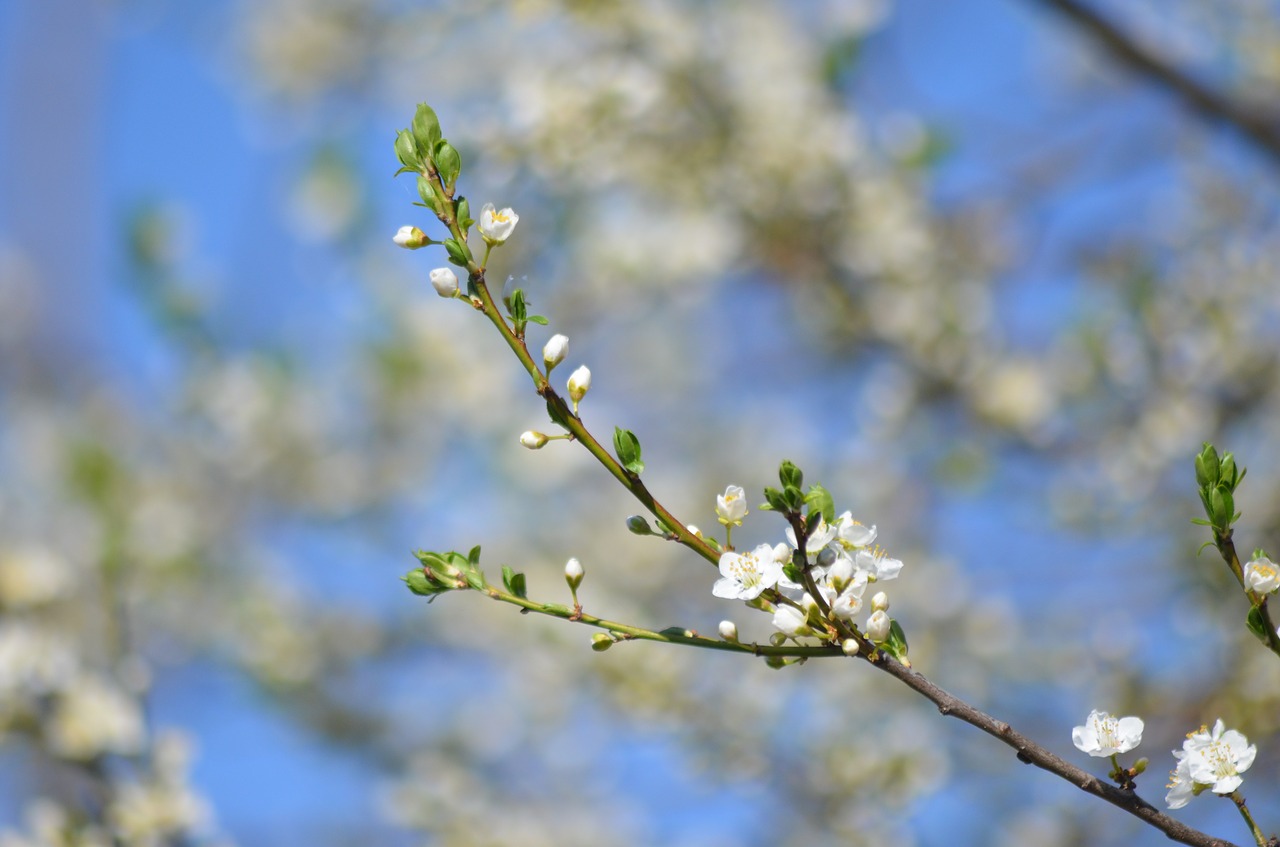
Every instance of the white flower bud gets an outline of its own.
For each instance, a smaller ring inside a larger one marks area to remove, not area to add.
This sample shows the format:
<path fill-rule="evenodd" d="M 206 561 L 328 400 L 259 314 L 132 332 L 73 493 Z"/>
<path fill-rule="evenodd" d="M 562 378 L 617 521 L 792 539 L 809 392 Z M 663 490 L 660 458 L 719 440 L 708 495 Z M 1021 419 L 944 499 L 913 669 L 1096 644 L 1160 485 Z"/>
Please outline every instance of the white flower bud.
<path fill-rule="evenodd" d="M 401 226 L 393 238 L 394 243 L 403 248 L 413 250 L 418 249 L 431 243 L 429 239 L 422 230 L 415 226 Z"/>
<path fill-rule="evenodd" d="M 545 344 L 543 351 L 544 363 L 548 372 L 563 361 L 567 353 L 568 345 L 568 337 L 562 334 L 556 334 Z"/>
<path fill-rule="evenodd" d="M 584 570 L 579 561 L 575 558 L 570 558 L 565 565 L 564 572 L 566 581 L 572 590 L 576 590 L 583 580 L 584 574 Z"/>
<path fill-rule="evenodd" d="M 721 638 L 726 641 L 736 643 L 738 642 L 738 632 L 735 623 L 729 620 L 722 620 L 719 625 L 718 630 Z"/>
<path fill-rule="evenodd" d="M 843 653 L 848 656 L 857 656 L 860 650 L 858 641 L 852 638 L 844 640 L 841 645 Z"/>
<path fill-rule="evenodd" d="M 577 405 L 589 390 L 591 383 L 591 374 L 589 369 L 584 365 L 575 370 L 569 378 L 567 385 L 570 398 L 575 406 L 575 412 Z"/>
<path fill-rule="evenodd" d="M 430 273 L 430 280 L 437 293 L 442 297 L 451 298 L 457 294 L 459 289 L 458 278 L 452 269 L 446 267 L 434 269 Z"/>
<path fill-rule="evenodd" d="M 488 242 L 494 244 L 500 244 L 508 240 L 520 217 L 510 208 L 505 208 L 497 212 L 493 203 L 486 203 L 482 208 L 478 226 L 482 237 Z"/>
<path fill-rule="evenodd" d="M 887 595 L 884 591 L 879 591 L 873 597 L 871 603 L 873 611 L 886 611 L 889 607 L 889 599 Z"/>
<path fill-rule="evenodd" d="M 696 525 L 690 524 L 686 526 L 687 531 L 692 535 L 696 537 L 701 537 L 701 531 Z"/>
<path fill-rule="evenodd" d="M 548 436 L 540 432 L 534 431 L 525 431 L 520 437 L 520 443 L 525 447 L 531 450 L 536 450 L 542 448 L 549 440 Z"/>
<path fill-rule="evenodd" d="M 869 617 L 865 631 L 868 638 L 875 643 L 882 643 L 889 637 L 891 626 L 891 620 L 884 610 L 876 610 Z"/>

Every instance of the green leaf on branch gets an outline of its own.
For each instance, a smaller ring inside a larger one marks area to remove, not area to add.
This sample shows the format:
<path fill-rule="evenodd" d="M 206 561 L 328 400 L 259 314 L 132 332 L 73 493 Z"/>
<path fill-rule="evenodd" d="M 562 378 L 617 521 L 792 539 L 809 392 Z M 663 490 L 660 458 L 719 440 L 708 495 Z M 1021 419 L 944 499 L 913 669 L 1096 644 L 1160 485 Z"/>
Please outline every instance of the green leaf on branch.
<path fill-rule="evenodd" d="M 480 561 L 481 545 L 477 545 L 470 550 L 467 558 L 468 564 L 474 567 L 478 565 Z"/>
<path fill-rule="evenodd" d="M 433 109 L 425 103 L 419 103 L 412 122 L 412 137 L 421 151 L 434 151 L 437 145 L 441 141 L 442 133 L 438 118 Z"/>
<path fill-rule="evenodd" d="M 527 321 L 544 326 L 549 325 L 549 319 L 544 316 L 538 315 L 527 315 Z"/>
<path fill-rule="evenodd" d="M 616 427 L 613 440 L 616 454 L 621 465 L 630 472 L 636 475 L 642 473 L 644 466 L 641 456 L 641 446 L 636 436 L 630 431 Z"/>
<path fill-rule="evenodd" d="M 444 185 L 450 189 L 455 185 L 461 169 L 461 160 L 459 152 L 447 141 L 442 139 L 434 146 L 434 162 Z"/>
<path fill-rule="evenodd" d="M 470 216 L 469 201 L 464 197 L 458 197 L 455 203 L 455 218 L 461 231 L 467 231 L 474 223 Z"/>
<path fill-rule="evenodd" d="M 787 511 L 787 504 L 781 491 L 775 488 L 769 487 L 764 488 L 764 494 L 766 501 L 766 505 L 761 507 L 782 512 Z"/>
<path fill-rule="evenodd" d="M 502 570 L 503 586 L 513 595 L 522 599 L 527 599 L 527 594 L 526 579 L 523 573 L 516 572 L 509 566 L 503 566 Z"/>
<path fill-rule="evenodd" d="M 570 429 L 570 418 L 568 413 L 563 404 L 558 398 L 550 397 L 546 401 L 546 406 L 549 418 L 554 423 L 567 430 Z"/>
<path fill-rule="evenodd" d="M 421 172 L 422 168 L 421 156 L 414 137 L 410 131 L 406 129 L 398 132 L 395 144 L 395 152 L 403 167 L 396 173 L 411 172 Z"/>
<path fill-rule="evenodd" d="M 906 663 L 908 652 L 908 644 L 903 630 L 897 620 L 893 619 L 891 623 L 889 635 L 885 642 L 878 646 L 891 655 L 901 663 Z"/>
<path fill-rule="evenodd" d="M 461 267 L 466 267 L 471 257 L 465 246 L 456 239 L 451 238 L 445 240 L 443 244 L 448 254 L 450 262 Z"/>
<path fill-rule="evenodd" d="M 1265 616 L 1261 606 L 1252 606 L 1250 609 L 1246 618 L 1246 624 L 1249 631 L 1265 644 L 1269 644 L 1270 634 L 1269 634 Z"/>
<path fill-rule="evenodd" d="M 428 576 L 422 568 L 417 568 L 405 574 L 402 578 L 411 592 L 423 596 L 433 596 L 450 590 L 454 587 L 439 580 Z"/>
<path fill-rule="evenodd" d="M 801 488 L 803 484 L 803 473 L 795 464 L 788 460 L 784 460 L 780 465 L 779 474 L 781 484 L 784 488 Z"/>
<path fill-rule="evenodd" d="M 438 215 L 440 211 L 438 201 L 430 181 L 426 176 L 419 175 L 417 182 L 417 190 L 425 206 Z"/>
<path fill-rule="evenodd" d="M 819 514 L 829 523 L 834 521 L 834 503 L 831 495 L 824 487 L 818 484 L 814 484 L 805 495 L 805 502 L 808 506 L 810 515 Z"/>

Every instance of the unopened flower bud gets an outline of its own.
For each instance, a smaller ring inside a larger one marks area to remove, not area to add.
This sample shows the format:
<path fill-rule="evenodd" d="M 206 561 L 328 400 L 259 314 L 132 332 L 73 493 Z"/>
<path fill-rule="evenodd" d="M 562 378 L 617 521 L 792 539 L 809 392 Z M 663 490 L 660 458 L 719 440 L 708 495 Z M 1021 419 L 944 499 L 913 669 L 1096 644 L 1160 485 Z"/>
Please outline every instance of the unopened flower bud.
<path fill-rule="evenodd" d="M 692 535 L 696 537 L 701 537 L 701 531 L 696 525 L 690 524 L 686 526 L 687 531 Z"/>
<path fill-rule="evenodd" d="M 887 595 L 883 590 L 875 594 L 872 599 L 871 604 L 873 611 L 886 611 L 889 607 L 889 599 Z"/>
<path fill-rule="evenodd" d="M 772 656 L 772 655 L 765 658 L 766 666 L 772 669 L 780 669 L 786 666 L 787 662 L 785 657 L 781 656 Z"/>
<path fill-rule="evenodd" d="M 422 230 L 415 226 L 401 226 L 393 238 L 394 243 L 403 248 L 413 250 L 429 245 L 431 241 Z"/>
<path fill-rule="evenodd" d="M 721 638 L 726 641 L 734 643 L 738 643 L 738 632 L 735 623 L 729 620 L 724 620 L 720 622 L 718 630 Z"/>
<path fill-rule="evenodd" d="M 828 577 L 831 586 L 837 592 L 843 592 L 852 580 L 855 573 L 854 563 L 851 557 L 843 555 L 835 559 L 830 566 Z M 823 553 L 827 552 L 832 548 L 824 548 Z M 822 563 L 822 556 L 820 555 L 818 561 Z"/>
<path fill-rule="evenodd" d="M 568 344 L 568 337 L 562 334 L 555 334 L 546 344 L 543 349 L 544 362 L 548 373 L 557 365 L 561 363 L 567 354 Z"/>
<path fill-rule="evenodd" d="M 584 570 L 579 561 L 575 558 L 570 558 L 565 565 L 564 572 L 566 581 L 571 589 L 575 591 L 582 582 L 584 575 Z"/>
<path fill-rule="evenodd" d="M 872 642 L 881 643 L 888 639 L 891 627 L 891 620 L 884 610 L 876 610 L 869 617 L 866 627 L 866 635 Z"/>
<path fill-rule="evenodd" d="M 457 276 L 451 268 L 438 268 L 430 271 L 430 280 L 437 293 L 442 297 L 449 298 L 455 297 L 459 289 Z"/>
<path fill-rule="evenodd" d="M 836 551 L 830 547 L 824 547 L 818 554 L 816 558 L 816 564 L 821 567 L 830 567 L 836 560 Z M 850 569 L 850 576 L 852 573 L 852 566 Z"/>
<path fill-rule="evenodd" d="M 855 656 L 859 654 L 860 648 L 858 641 L 852 638 L 844 640 L 841 645 L 843 653 L 848 656 Z"/>
<path fill-rule="evenodd" d="M 653 535 L 653 531 L 647 519 L 639 515 L 632 515 L 627 518 L 626 523 L 628 530 L 632 533 L 640 536 Z"/>
<path fill-rule="evenodd" d="M 540 432 L 534 431 L 525 431 L 520 437 L 520 443 L 525 447 L 531 450 L 536 450 L 542 448 L 549 440 L 548 436 Z"/>
<path fill-rule="evenodd" d="M 591 648 L 597 652 L 603 652 L 607 650 L 613 645 L 614 641 L 610 636 L 603 633 L 597 633 L 592 636 L 591 643 Z"/>
<path fill-rule="evenodd" d="M 575 413 L 577 409 L 577 405 L 589 390 L 591 383 L 591 374 L 589 369 L 584 365 L 575 370 L 571 375 L 567 384 L 569 395 L 574 405 Z"/>

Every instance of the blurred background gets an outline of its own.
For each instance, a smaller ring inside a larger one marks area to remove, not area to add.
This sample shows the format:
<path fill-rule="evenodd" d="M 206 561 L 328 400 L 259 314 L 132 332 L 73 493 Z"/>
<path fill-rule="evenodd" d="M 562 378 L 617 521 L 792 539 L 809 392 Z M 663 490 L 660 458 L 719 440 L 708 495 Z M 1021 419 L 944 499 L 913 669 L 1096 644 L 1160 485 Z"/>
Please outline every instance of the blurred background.
<path fill-rule="evenodd" d="M 636 505 L 573 444 L 522 450 L 520 431 L 547 427 L 543 405 L 494 331 L 466 306 L 437 299 L 426 278 L 444 251 L 402 252 L 389 239 L 405 223 L 439 236 L 391 148 L 419 101 L 431 102 L 463 159 L 462 192 L 519 211 L 520 227 L 490 263 L 491 279 L 521 278 L 535 311 L 572 341 L 563 373 L 588 363 L 595 381 L 582 415 L 596 433 L 630 427 L 644 444 L 649 488 L 685 521 L 713 528 L 715 494 L 738 483 L 757 504 L 783 458 L 794 460 L 908 564 L 891 592 L 919 671 L 1082 766 L 1106 770 L 1071 747 L 1070 732 L 1093 707 L 1147 719 L 1140 794 L 1158 805 L 1184 734 L 1221 716 L 1260 747 L 1243 789 L 1266 832 L 1280 827 L 1280 665 L 1244 631 L 1245 601 L 1199 530 L 1191 458 L 1206 438 L 1236 452 L 1251 471 L 1238 498 L 1240 551 L 1279 547 L 1280 3 L 1263 0 L 1043 0 L 760 2 L 248 0 L 14 0 L 0 13 L 0 845 L 827 845 L 1159 845 L 1165 837 L 1047 775 L 863 666 L 821 661 L 774 672 L 761 662 L 639 643 L 591 652 L 588 631 L 459 593 L 428 604 L 402 586 L 414 551 L 483 548 L 486 567 L 525 570 L 534 598 L 567 602 L 560 568 L 570 555 L 584 562 L 587 611 L 640 625 L 711 630 L 731 616 L 747 638 L 767 638 L 768 619 L 710 595 L 715 570 L 677 547 L 625 532 Z M 1249 838 L 1231 804 L 1203 795 L 1176 816 L 1240 844 Z M 739 547 L 783 540 L 778 518 L 754 512 L 733 538 Z"/>

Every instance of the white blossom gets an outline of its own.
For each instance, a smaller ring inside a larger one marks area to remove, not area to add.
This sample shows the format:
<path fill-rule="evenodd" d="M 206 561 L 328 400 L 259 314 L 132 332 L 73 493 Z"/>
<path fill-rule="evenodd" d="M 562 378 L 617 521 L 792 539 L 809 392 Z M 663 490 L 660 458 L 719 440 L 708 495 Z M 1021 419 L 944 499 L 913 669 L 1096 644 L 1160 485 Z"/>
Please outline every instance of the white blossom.
<path fill-rule="evenodd" d="M 406 249 L 415 250 L 427 245 L 429 240 L 423 231 L 419 228 L 415 226 L 401 226 L 393 238 L 394 243 L 401 247 Z"/>
<path fill-rule="evenodd" d="M 837 535 L 844 546 L 851 548 L 861 548 L 870 545 L 875 539 L 877 535 L 876 525 L 866 526 L 853 519 L 850 512 L 845 512 L 838 517 L 836 524 L 837 528 Z"/>
<path fill-rule="evenodd" d="M 442 297 L 451 298 L 455 296 L 459 290 L 458 279 L 454 271 L 446 267 L 434 269 L 430 273 L 430 280 L 437 293 Z"/>
<path fill-rule="evenodd" d="M 1204 727 L 1189 735 L 1183 746 L 1188 772 L 1195 783 L 1209 785 L 1215 794 L 1230 794 L 1240 786 L 1243 780 L 1240 775 L 1252 765 L 1257 752 L 1255 745 L 1249 745 L 1246 736 L 1235 730 L 1224 730 L 1224 722 L 1219 718 L 1211 731 Z"/>
<path fill-rule="evenodd" d="M 1136 717 L 1115 718 L 1105 711 L 1092 710 L 1083 725 L 1073 728 L 1072 737 L 1074 745 L 1083 752 L 1095 757 L 1105 757 L 1130 751 L 1140 744 L 1144 725 L 1143 721 Z"/>
<path fill-rule="evenodd" d="M 894 579 L 898 576 L 903 566 L 903 562 L 897 559 L 888 557 L 882 548 L 877 547 L 873 550 L 858 550 L 855 557 L 855 563 L 859 571 L 864 572 L 874 581 Z"/>
<path fill-rule="evenodd" d="M 722 620 L 719 624 L 718 629 L 719 635 L 723 640 L 736 643 L 739 639 L 736 625 L 733 621 L 727 620 Z"/>
<path fill-rule="evenodd" d="M 877 608 L 869 617 L 866 626 L 865 633 L 870 640 L 877 643 L 885 642 L 889 637 L 891 626 L 891 620 L 885 611 Z"/>
<path fill-rule="evenodd" d="M 785 635 L 793 636 L 809 635 L 813 631 L 809 628 L 805 613 L 789 605 L 780 605 L 776 609 L 772 619 L 773 626 Z"/>
<path fill-rule="evenodd" d="M 1280 586 L 1280 568 L 1266 556 L 1262 556 L 1247 563 L 1243 570 L 1243 579 L 1248 588 L 1260 594 L 1268 594 L 1276 591 Z"/>
<path fill-rule="evenodd" d="M 505 208 L 500 211 L 495 211 L 495 205 L 487 202 L 482 208 L 478 226 L 482 237 L 488 242 L 494 244 L 500 244 L 508 240 L 520 217 L 510 208 Z"/>
<path fill-rule="evenodd" d="M 557 365 L 561 363 L 567 354 L 568 346 L 568 337 L 562 334 L 556 334 L 544 344 L 543 353 L 544 364 L 549 372 Z"/>
<path fill-rule="evenodd" d="M 763 543 L 749 553 L 726 552 L 720 557 L 719 566 L 721 576 L 713 586 L 713 595 L 721 598 L 750 600 L 759 596 L 763 591 L 776 585 L 781 575 L 781 567 L 774 557 L 772 547 Z"/>
<path fill-rule="evenodd" d="M 1195 794 L 1195 784 L 1190 775 L 1188 762 L 1185 751 L 1176 750 L 1172 752 L 1177 761 L 1177 766 L 1170 774 L 1170 780 L 1166 787 L 1170 790 L 1166 794 L 1165 802 L 1170 810 L 1183 808 Z"/>
<path fill-rule="evenodd" d="M 82 676 L 74 679 L 59 695 L 47 730 L 51 747 L 60 754 L 72 759 L 87 760 L 106 752 L 127 754 L 139 752 L 144 742 L 145 732 L 142 717 L 136 702 L 110 683 L 96 677 Z"/>
<path fill-rule="evenodd" d="M 747 512 L 747 504 L 744 490 L 741 486 L 728 485 L 723 494 L 717 496 L 716 512 L 721 523 L 728 524 L 740 525 Z"/>
<path fill-rule="evenodd" d="M 520 435 L 520 443 L 525 447 L 531 450 L 536 450 L 542 448 L 549 440 L 548 436 L 538 431 L 526 431 Z"/>

